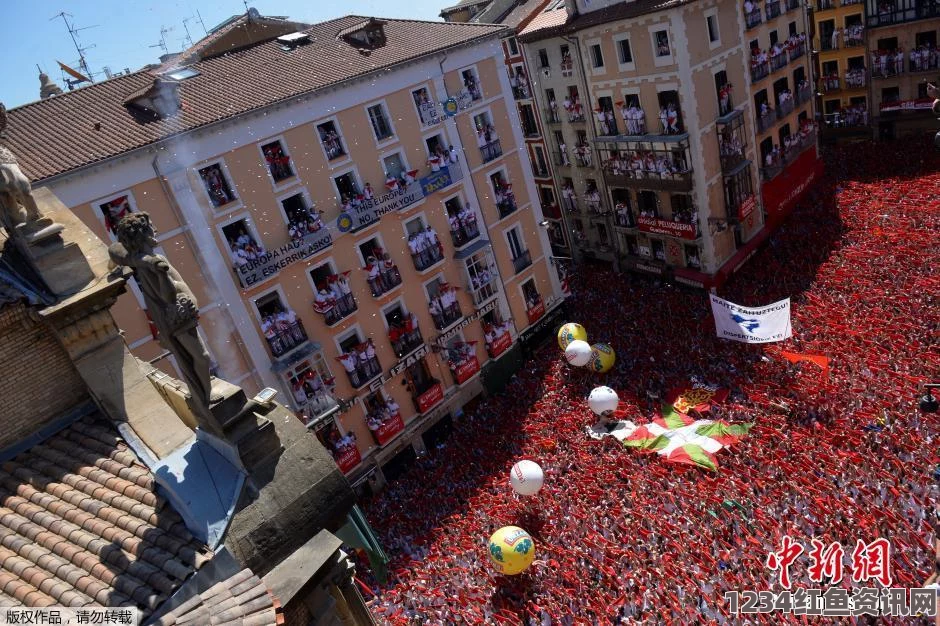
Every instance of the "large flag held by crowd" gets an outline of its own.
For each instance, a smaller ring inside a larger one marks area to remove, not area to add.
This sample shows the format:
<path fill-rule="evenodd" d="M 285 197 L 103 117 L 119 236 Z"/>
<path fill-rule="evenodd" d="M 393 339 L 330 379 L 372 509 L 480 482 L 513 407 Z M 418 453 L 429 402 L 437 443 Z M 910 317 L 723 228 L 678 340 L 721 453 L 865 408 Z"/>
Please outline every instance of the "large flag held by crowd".
<path fill-rule="evenodd" d="M 711 294 L 710 299 L 718 338 L 747 343 L 765 343 L 782 341 L 792 336 L 789 298 L 761 307 L 743 307 L 733 303 Z"/>
<path fill-rule="evenodd" d="M 599 439 L 609 436 L 616 438 L 627 447 L 657 453 L 668 461 L 716 471 L 718 467 L 715 453 L 744 437 L 754 424 L 750 423 L 733 424 L 726 421 L 691 417 L 688 413 L 700 413 L 706 411 L 711 404 L 723 401 L 728 395 L 727 389 L 697 383 L 678 387 L 670 391 L 662 407 L 662 416 L 647 424 L 638 425 L 631 421 L 601 422 L 588 429 L 588 433 L 592 438 Z"/>

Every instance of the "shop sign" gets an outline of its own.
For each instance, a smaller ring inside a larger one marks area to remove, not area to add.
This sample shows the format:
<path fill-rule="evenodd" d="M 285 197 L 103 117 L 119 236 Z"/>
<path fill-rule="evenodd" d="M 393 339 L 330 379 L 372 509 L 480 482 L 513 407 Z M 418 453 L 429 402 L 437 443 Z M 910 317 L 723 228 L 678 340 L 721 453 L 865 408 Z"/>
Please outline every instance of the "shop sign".
<path fill-rule="evenodd" d="M 689 240 L 694 240 L 697 236 L 695 224 L 688 224 L 652 217 L 644 216 L 640 216 L 637 221 L 639 230 L 643 232 L 666 235 Z"/>

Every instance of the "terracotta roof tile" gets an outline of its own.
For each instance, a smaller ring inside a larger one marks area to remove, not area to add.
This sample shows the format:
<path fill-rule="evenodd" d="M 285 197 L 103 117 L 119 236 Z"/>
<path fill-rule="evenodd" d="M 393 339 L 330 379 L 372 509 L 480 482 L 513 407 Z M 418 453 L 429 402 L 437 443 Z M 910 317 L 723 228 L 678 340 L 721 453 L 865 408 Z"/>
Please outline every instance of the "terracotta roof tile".
<path fill-rule="evenodd" d="M 674 8 L 693 2 L 695 0 L 636 0 L 632 2 L 619 2 L 598 10 L 580 14 L 568 18 L 564 7 L 539 14 L 520 34 L 520 39 L 525 42 L 571 33 L 581 29 L 644 15 Z"/>
<path fill-rule="evenodd" d="M 258 577 L 246 569 L 213 586 L 201 594 L 190 598 L 174 609 L 153 622 L 151 626 L 170 626 L 186 624 L 210 624 L 233 626 L 274 626 L 279 623 L 280 605 Z"/>
<path fill-rule="evenodd" d="M 17 155 L 22 170 L 35 182 L 122 154 L 179 133 L 184 132 L 381 70 L 380 69 L 475 40 L 498 35 L 505 26 L 384 19 L 387 44 L 364 55 L 336 36 L 338 32 L 368 18 L 361 16 L 349 16 L 311 26 L 307 31 L 312 42 L 285 52 L 275 40 L 192 64 L 200 74 L 182 81 L 179 88 L 182 110 L 171 118 L 158 121 L 124 105 L 126 97 L 151 85 L 155 76 L 145 71 L 119 77 L 9 110 L 6 145 Z"/>
<path fill-rule="evenodd" d="M 21 604 L 137 606 L 147 616 L 202 564 L 209 554 L 207 549 L 190 535 L 176 513 L 155 492 L 153 477 L 103 420 L 92 417 L 76 423 L 0 466 L 0 603 L 12 601 Z"/>

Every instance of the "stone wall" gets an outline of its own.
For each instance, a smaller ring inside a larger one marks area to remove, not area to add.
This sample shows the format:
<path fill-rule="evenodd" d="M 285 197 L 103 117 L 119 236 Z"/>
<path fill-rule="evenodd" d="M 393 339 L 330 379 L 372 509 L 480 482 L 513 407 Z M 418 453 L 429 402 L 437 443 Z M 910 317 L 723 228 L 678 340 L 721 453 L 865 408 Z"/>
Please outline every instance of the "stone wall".
<path fill-rule="evenodd" d="M 88 394 L 82 379 L 54 335 L 23 303 L 0 305 L 0 396 L 3 409 L 0 413 L 0 449 L 10 446 L 63 415 L 71 409 L 88 400 Z"/>

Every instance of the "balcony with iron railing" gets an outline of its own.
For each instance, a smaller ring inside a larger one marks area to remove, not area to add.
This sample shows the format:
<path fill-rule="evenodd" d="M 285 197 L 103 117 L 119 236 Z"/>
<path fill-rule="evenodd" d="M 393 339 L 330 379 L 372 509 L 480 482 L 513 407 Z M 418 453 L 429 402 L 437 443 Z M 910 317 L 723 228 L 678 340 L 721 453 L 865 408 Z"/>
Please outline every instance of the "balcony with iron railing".
<path fill-rule="evenodd" d="M 285 325 L 281 328 L 275 329 L 267 332 L 265 336 L 272 354 L 275 358 L 279 358 L 308 341 L 308 337 L 302 322 L 297 319 L 295 322 Z"/>
<path fill-rule="evenodd" d="M 481 146 L 480 147 L 482 162 L 486 163 L 494 160 L 502 155 L 500 140 L 497 138 Z"/>
<path fill-rule="evenodd" d="M 862 89 L 866 87 L 867 83 L 867 74 L 864 68 L 860 69 L 850 69 L 845 72 L 844 77 L 845 85 L 846 89 Z"/>
<path fill-rule="evenodd" d="M 580 213 L 580 208 L 575 197 L 562 196 L 562 205 L 564 209 L 570 213 Z"/>
<path fill-rule="evenodd" d="M 804 84 L 798 87 L 796 93 L 796 102 L 798 106 L 810 101 L 813 96 L 812 87 L 808 82 L 804 81 Z"/>
<path fill-rule="evenodd" d="M 822 11 L 831 10 L 835 8 L 837 4 L 835 0 L 817 0 L 816 12 Z"/>
<path fill-rule="evenodd" d="M 853 29 L 845 28 L 843 41 L 845 48 L 861 47 L 865 44 L 864 31 L 864 27 L 857 27 Z"/>
<path fill-rule="evenodd" d="M 367 281 L 369 285 L 371 293 L 374 298 L 379 298 L 402 284 L 402 279 L 401 274 L 395 263 L 380 260 L 363 269 L 367 272 Z"/>
<path fill-rule="evenodd" d="M 340 359 L 342 363 L 344 358 L 354 359 L 354 364 L 351 369 L 347 368 L 344 361 L 344 367 L 348 379 L 351 386 L 355 389 L 361 388 L 371 380 L 382 374 L 382 369 L 378 358 L 374 356 L 363 360 L 358 359 L 358 352 L 354 351 L 346 355 Z"/>
<path fill-rule="evenodd" d="M 617 169 L 605 166 L 603 170 L 605 180 L 608 185 L 654 190 L 677 191 L 690 191 L 692 187 L 692 172 L 686 168 L 671 167 L 668 171 L 663 171 L 659 168 L 652 170 L 645 170 Z"/>
<path fill-rule="evenodd" d="M 591 149 L 589 145 L 586 144 L 582 145 L 577 145 L 574 150 L 575 162 L 575 166 L 588 168 L 593 167 L 593 161 Z"/>
<path fill-rule="evenodd" d="M 552 159 L 555 166 L 560 167 L 571 167 L 571 161 L 569 156 L 567 150 L 558 150 L 552 152 Z"/>
<path fill-rule="evenodd" d="M 795 106 L 794 101 L 791 96 L 787 98 L 780 101 L 776 110 L 777 118 L 782 120 L 794 110 Z"/>
<path fill-rule="evenodd" d="M 930 50 L 926 48 L 910 51 L 908 69 L 910 73 L 931 72 L 935 72 L 940 66 L 940 57 L 935 50 Z"/>
<path fill-rule="evenodd" d="M 772 72 L 776 72 L 786 68 L 788 62 L 788 58 L 786 52 L 781 52 L 778 54 L 770 56 L 770 66 Z"/>
<path fill-rule="evenodd" d="M 841 78 L 837 75 L 828 75 L 820 77 L 821 91 L 824 93 L 833 93 L 841 90 Z"/>
<path fill-rule="evenodd" d="M 329 327 L 334 326 L 357 311 L 357 304 L 352 293 L 345 293 L 338 297 L 332 296 L 326 296 L 322 290 L 316 296 L 313 307 L 315 312 L 322 314 L 324 317 L 324 323 Z"/>
<path fill-rule="evenodd" d="M 519 83 L 511 87 L 514 99 L 519 100 L 530 99 L 530 92 L 529 88 L 528 81 L 520 79 Z"/>
<path fill-rule="evenodd" d="M 766 164 L 760 169 L 762 179 L 766 182 L 771 180 L 777 176 L 805 150 L 816 144 L 816 131 L 813 130 L 805 134 L 801 133 L 799 137 L 788 147 L 781 151 L 778 156 L 768 163 L 765 156 L 764 162 Z"/>
<path fill-rule="evenodd" d="M 780 0 L 767 0 L 765 3 L 766 18 L 768 22 L 773 19 L 777 18 L 781 13 L 781 7 Z"/>
<path fill-rule="evenodd" d="M 538 128 L 533 121 L 525 121 L 522 123 L 523 135 L 527 138 L 534 138 L 540 135 Z"/>
<path fill-rule="evenodd" d="M 533 176 L 537 178 L 550 178 L 549 171 L 547 165 L 543 163 L 540 165 L 537 161 L 533 160 L 532 162 L 532 168 Z"/>
<path fill-rule="evenodd" d="M 408 319 L 404 323 L 391 326 L 388 331 L 388 337 L 394 352 L 398 358 L 401 358 L 418 348 L 425 342 L 419 328 Z"/>
<path fill-rule="evenodd" d="M 769 76 L 770 72 L 770 61 L 758 62 L 752 61 L 750 70 L 752 83 L 755 83 Z"/>
<path fill-rule="evenodd" d="M 745 17 L 746 29 L 750 30 L 761 24 L 763 20 L 761 12 L 760 7 L 756 6 L 749 12 L 745 12 Z"/>
<path fill-rule="evenodd" d="M 744 146 L 738 142 L 728 141 L 719 138 L 719 148 L 721 167 L 723 173 L 727 174 L 732 172 L 742 163 L 746 161 L 745 150 Z"/>
<path fill-rule="evenodd" d="M 456 322 L 463 316 L 460 307 L 455 298 L 452 303 L 444 306 L 440 297 L 429 303 L 429 309 L 436 329 L 442 331 Z"/>
<path fill-rule="evenodd" d="M 787 12 L 799 9 L 800 5 L 800 0 L 785 0 L 784 6 Z"/>
<path fill-rule="evenodd" d="M 871 78 L 888 78 L 897 76 L 903 73 L 905 69 L 904 56 L 896 51 L 890 51 L 883 55 L 874 54 L 870 71 Z"/>
<path fill-rule="evenodd" d="M 497 199 L 496 204 L 500 220 L 508 216 L 517 210 L 517 206 L 513 195 L 507 194 L 501 199 Z"/>
<path fill-rule="evenodd" d="M 827 113 L 823 115 L 823 121 L 825 125 L 824 131 L 840 131 L 846 129 L 866 129 L 870 125 L 866 108 L 851 106 L 850 107 L 831 113 Z"/>
<path fill-rule="evenodd" d="M 515 273 L 518 274 L 528 267 L 532 265 L 532 259 L 530 250 L 525 250 L 515 257 L 513 257 L 512 261 Z"/>
<path fill-rule="evenodd" d="M 799 41 L 790 48 L 787 53 L 790 63 L 803 56 L 804 56 L 806 47 L 806 41 Z"/>
<path fill-rule="evenodd" d="M 442 261 L 444 257 L 442 247 L 437 243 L 433 243 L 428 242 L 424 247 L 411 255 L 415 269 L 420 272 L 426 270 L 431 267 Z"/>
<path fill-rule="evenodd" d="M 546 123 L 551 124 L 561 124 L 561 119 L 557 109 L 548 108 L 544 110 L 545 115 Z"/>
<path fill-rule="evenodd" d="M 455 248 L 460 248 L 475 240 L 480 234 L 476 216 L 471 213 L 464 218 L 454 217 L 450 219 L 451 226 L 450 233 L 453 244 Z"/>
<path fill-rule="evenodd" d="M 774 109 L 768 107 L 766 111 L 762 113 L 758 113 L 757 123 L 759 132 L 763 133 L 773 128 L 777 120 L 776 113 Z"/>

